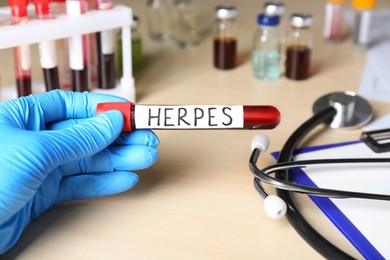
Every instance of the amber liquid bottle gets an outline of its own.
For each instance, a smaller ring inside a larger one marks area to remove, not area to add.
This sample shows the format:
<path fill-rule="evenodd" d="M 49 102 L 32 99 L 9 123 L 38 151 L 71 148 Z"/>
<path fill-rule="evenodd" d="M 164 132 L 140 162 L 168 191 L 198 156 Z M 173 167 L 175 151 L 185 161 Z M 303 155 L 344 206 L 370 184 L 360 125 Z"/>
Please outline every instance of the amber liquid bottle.
<path fill-rule="evenodd" d="M 311 32 L 310 27 L 312 23 L 312 18 L 310 14 L 302 13 L 293 13 L 290 18 L 290 24 L 291 26 L 288 32 L 286 39 L 286 49 L 285 72 L 285 76 L 290 79 L 295 80 L 302 80 L 306 79 L 310 77 L 311 51 L 313 43 L 313 37 Z"/>
<path fill-rule="evenodd" d="M 213 48 L 214 58 L 214 68 L 225 70 L 235 68 L 237 64 L 237 46 L 236 27 L 236 23 L 235 19 L 237 15 L 237 11 L 234 6 L 226 5 L 221 5 L 216 7 L 216 19 L 215 23 L 214 44 Z"/>
<path fill-rule="evenodd" d="M 288 46 L 286 53 L 286 66 L 285 73 L 287 78 L 298 80 L 302 80 L 308 78 L 310 75 L 310 63 L 311 49 L 305 46 L 301 46 L 297 45 L 298 46 Z"/>
<path fill-rule="evenodd" d="M 216 37 L 214 40 L 214 65 L 216 68 L 223 69 L 231 69 L 235 67 L 236 65 L 236 57 L 237 55 L 236 50 L 237 48 L 236 39 L 231 37 Z"/>

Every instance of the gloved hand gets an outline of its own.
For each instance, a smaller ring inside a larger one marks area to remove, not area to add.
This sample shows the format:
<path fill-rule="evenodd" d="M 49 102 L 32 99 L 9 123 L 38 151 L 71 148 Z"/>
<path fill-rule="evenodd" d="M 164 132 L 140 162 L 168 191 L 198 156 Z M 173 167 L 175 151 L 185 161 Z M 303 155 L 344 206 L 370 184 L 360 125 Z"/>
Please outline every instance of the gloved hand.
<path fill-rule="evenodd" d="M 15 244 L 25 227 L 32 221 L 54 205 L 72 200 L 83 199 L 109 195 L 125 191 L 134 186 L 138 179 L 137 175 L 127 171 L 145 168 L 157 161 L 158 153 L 155 148 L 159 143 L 158 139 L 150 130 L 137 130 L 131 133 L 120 133 L 123 126 L 123 115 L 118 111 L 109 111 L 95 116 L 96 103 L 104 102 L 127 101 L 121 98 L 108 95 L 93 93 L 77 93 L 58 90 L 21 98 L 0 103 L 0 254 L 6 251 Z"/>

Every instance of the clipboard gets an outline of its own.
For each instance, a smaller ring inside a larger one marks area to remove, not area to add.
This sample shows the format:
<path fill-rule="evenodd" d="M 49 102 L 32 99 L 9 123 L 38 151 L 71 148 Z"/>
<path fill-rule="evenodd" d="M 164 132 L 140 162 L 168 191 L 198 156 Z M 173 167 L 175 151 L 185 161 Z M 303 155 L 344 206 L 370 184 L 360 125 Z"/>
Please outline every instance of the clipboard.
<path fill-rule="evenodd" d="M 366 259 L 390 259 L 390 243 L 388 239 L 390 232 L 390 201 L 382 201 L 358 199 L 342 199 L 314 196 L 309 196 L 314 202 L 357 249 Z M 380 164 L 372 165 L 366 164 L 355 167 L 348 165 L 335 165 L 310 167 L 305 169 L 292 169 L 291 174 L 292 178 L 298 183 L 304 185 L 345 190 L 350 190 L 377 193 L 390 194 L 390 165 Z M 354 141 L 320 146 L 308 147 L 297 150 L 294 160 L 300 160 L 332 158 L 371 158 L 390 157 L 390 152 L 376 153 L 369 148 L 365 143 L 360 141 Z M 277 159 L 278 153 L 271 154 Z"/>

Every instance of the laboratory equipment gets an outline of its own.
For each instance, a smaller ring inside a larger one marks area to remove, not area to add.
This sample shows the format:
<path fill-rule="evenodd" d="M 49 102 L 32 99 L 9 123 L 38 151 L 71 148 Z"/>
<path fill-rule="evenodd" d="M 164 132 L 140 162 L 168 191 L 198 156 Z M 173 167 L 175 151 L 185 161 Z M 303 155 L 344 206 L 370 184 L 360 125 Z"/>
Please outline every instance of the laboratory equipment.
<path fill-rule="evenodd" d="M 69 38 L 69 63 L 71 69 L 72 81 L 72 89 L 79 92 L 86 91 L 90 90 L 89 84 L 90 85 L 88 65 L 89 65 L 89 44 L 88 35 L 76 35 Z M 88 5 L 86 0 L 66 0 L 66 8 L 67 14 L 71 17 L 83 15 L 87 12 Z"/>
<path fill-rule="evenodd" d="M 315 128 L 322 124 L 328 125 L 332 128 L 352 128 L 362 126 L 368 122 L 373 116 L 372 108 L 366 100 L 352 92 L 334 92 L 326 95 L 318 99 L 313 106 L 314 115 L 295 130 L 287 140 L 280 153 L 276 164 L 260 169 L 256 166 L 259 155 L 266 150 L 269 144 L 268 138 L 263 135 L 258 135 L 253 138 L 251 146 L 252 152 L 249 162 L 249 167 L 255 176 L 254 181 L 254 186 L 261 196 L 265 199 L 264 204 L 265 210 L 270 217 L 275 218 L 283 217 L 285 214 L 290 223 L 305 240 L 309 244 L 327 259 L 352 259 L 349 255 L 344 252 L 328 241 L 311 226 L 301 214 L 294 201 L 292 194 L 294 192 L 317 196 L 325 196 L 339 198 L 355 198 L 381 200 L 390 200 L 390 195 L 382 194 L 378 194 L 345 190 L 340 190 L 301 185 L 291 181 L 291 177 L 288 173 L 288 169 L 308 167 L 315 165 L 326 165 L 331 166 L 343 164 L 366 164 L 389 163 L 390 159 L 386 158 L 363 158 L 325 159 L 298 161 L 293 161 L 294 152 L 306 136 L 310 135 Z M 262 182 L 270 184 L 272 186 L 276 187 L 277 195 L 270 195 L 263 186 Z M 274 177 L 269 176 L 272 173 L 276 173 Z"/>
<path fill-rule="evenodd" d="M 216 17 L 214 24 L 214 46 L 213 50 L 214 58 L 214 67 L 225 70 L 226 69 L 231 69 L 235 67 L 237 62 L 237 22 L 236 24 L 237 11 L 236 7 L 229 5 L 220 5 L 216 7 L 215 15 Z"/>
<path fill-rule="evenodd" d="M 189 105 L 185 106 L 181 105 L 137 105 L 131 102 L 116 102 L 114 103 L 98 103 L 96 111 L 97 114 L 110 110 L 117 110 L 121 111 L 124 117 L 124 124 L 123 131 L 128 132 L 137 129 L 244 129 L 270 129 L 276 127 L 280 121 L 280 113 L 275 107 L 266 105 L 237 105 L 233 106 L 213 105 Z"/>
<path fill-rule="evenodd" d="M 259 79 L 264 80 L 274 80 L 280 78 L 281 74 L 281 39 L 279 31 L 277 27 L 279 23 L 280 17 L 278 16 L 268 16 L 263 13 L 258 16 L 257 23 L 259 24 L 254 37 L 254 46 L 252 52 L 252 71 L 254 76 Z"/>
<path fill-rule="evenodd" d="M 170 14 L 171 0 L 148 0 L 147 5 L 147 20 L 149 35 L 150 39 L 157 41 L 166 41 L 170 39 L 171 35 L 171 27 Z"/>
<path fill-rule="evenodd" d="M 196 15 L 195 4 L 193 0 L 175 0 L 172 9 L 172 37 L 178 47 L 185 48 L 192 47 L 196 44 L 198 40 Z"/>
<path fill-rule="evenodd" d="M 30 95 L 32 93 L 31 80 L 31 64 L 30 47 L 29 43 L 24 45 L 21 45 L 14 48 L 14 56 L 15 76 L 16 80 L 17 92 L 18 97 Z M 27 12 L 28 0 L 8 0 L 8 3 L 11 9 L 12 23 L 15 26 L 20 26 L 28 22 Z"/>
<path fill-rule="evenodd" d="M 96 44 L 98 64 L 97 65 L 98 84 L 97 87 L 103 89 L 110 89 L 116 87 L 115 66 L 115 55 L 114 30 L 107 30 L 96 33 Z M 114 2 L 111 0 L 95 0 L 95 9 L 100 10 L 111 10 L 114 6 Z"/>
<path fill-rule="evenodd" d="M 313 44 L 313 36 L 310 28 L 312 24 L 312 16 L 307 13 L 293 13 L 290 17 L 290 27 L 287 33 L 286 40 L 286 51 L 285 72 L 285 76 L 290 79 L 297 80 L 302 80 L 307 79 L 310 75 L 310 70 L 311 56 Z"/>
<path fill-rule="evenodd" d="M 364 49 L 364 48 L 368 47 L 369 41 L 369 36 L 370 22 L 372 14 L 372 10 L 375 6 L 375 0 L 353 0 L 352 4 L 355 10 L 354 24 L 353 33 L 353 41 L 356 46 Z"/>
<path fill-rule="evenodd" d="M 325 9 L 325 13 L 324 30 L 323 34 L 325 39 L 336 42 L 341 40 L 343 36 L 343 26 L 344 6 L 345 0 L 329 0 L 326 2 Z"/>
<path fill-rule="evenodd" d="M 41 66 L 43 70 L 44 79 L 46 90 L 47 91 L 60 88 L 59 76 L 58 72 L 57 47 L 55 39 L 48 41 L 43 41 L 38 44 L 39 50 L 40 60 Z M 54 18 L 51 12 L 50 7 L 50 0 L 33 0 L 35 7 L 35 11 L 37 18 L 43 22 Z"/>

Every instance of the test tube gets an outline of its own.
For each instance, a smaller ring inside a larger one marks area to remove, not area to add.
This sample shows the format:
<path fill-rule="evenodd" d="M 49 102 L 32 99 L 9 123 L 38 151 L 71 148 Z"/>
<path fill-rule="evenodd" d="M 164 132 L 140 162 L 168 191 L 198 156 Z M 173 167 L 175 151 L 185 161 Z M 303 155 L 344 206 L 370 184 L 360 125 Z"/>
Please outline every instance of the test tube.
<path fill-rule="evenodd" d="M 18 97 L 26 96 L 32 94 L 31 83 L 31 64 L 30 49 L 30 45 L 23 45 L 14 48 L 14 56 L 15 76 L 16 80 L 17 92 Z M 16 26 L 24 24 L 28 21 L 27 14 L 27 10 L 28 0 L 8 0 L 8 3 L 11 9 L 12 24 Z"/>
<path fill-rule="evenodd" d="M 88 63 L 89 59 L 88 46 L 88 35 L 76 35 L 69 38 L 69 65 L 71 70 L 72 84 L 73 91 L 77 91 L 80 92 L 89 90 L 89 78 Z M 86 0 L 66 0 L 66 10 L 68 16 L 78 16 L 84 14 L 87 10 L 88 4 Z"/>
<path fill-rule="evenodd" d="M 136 129 L 230 129 L 271 129 L 276 127 L 280 121 L 280 112 L 275 107 L 267 105 L 236 105 L 232 106 L 218 105 L 137 105 L 131 102 L 108 102 L 97 104 L 96 114 L 111 110 L 117 110 L 121 111 L 124 117 L 124 121 L 123 132 L 130 132 Z"/>
<path fill-rule="evenodd" d="M 372 11 L 375 5 L 375 0 L 355 0 L 351 3 L 355 9 L 355 17 L 353 33 L 353 40 L 355 45 L 359 47 L 366 48 L 369 43 L 369 30 Z"/>
<path fill-rule="evenodd" d="M 56 43 L 53 39 L 48 41 L 43 41 L 38 44 L 39 50 L 41 67 L 43 68 L 44 79 L 46 90 L 49 91 L 55 89 L 59 89 L 60 87 L 58 71 L 57 53 L 56 48 Z M 33 0 L 35 7 L 35 12 L 38 19 L 43 21 L 53 19 L 50 9 L 50 0 Z"/>
<path fill-rule="evenodd" d="M 96 33 L 96 42 L 98 62 L 98 88 L 105 89 L 110 89 L 115 87 L 115 57 L 114 50 L 115 52 L 114 43 L 114 30 L 107 30 Z M 113 8 L 114 4 L 112 0 L 95 0 L 95 9 L 100 10 L 108 10 Z"/>
<path fill-rule="evenodd" d="M 323 31 L 324 38 L 330 41 L 340 41 L 343 35 L 342 36 L 343 18 L 344 4 L 345 0 L 328 0 L 325 6 L 325 12 L 324 33 Z"/>

